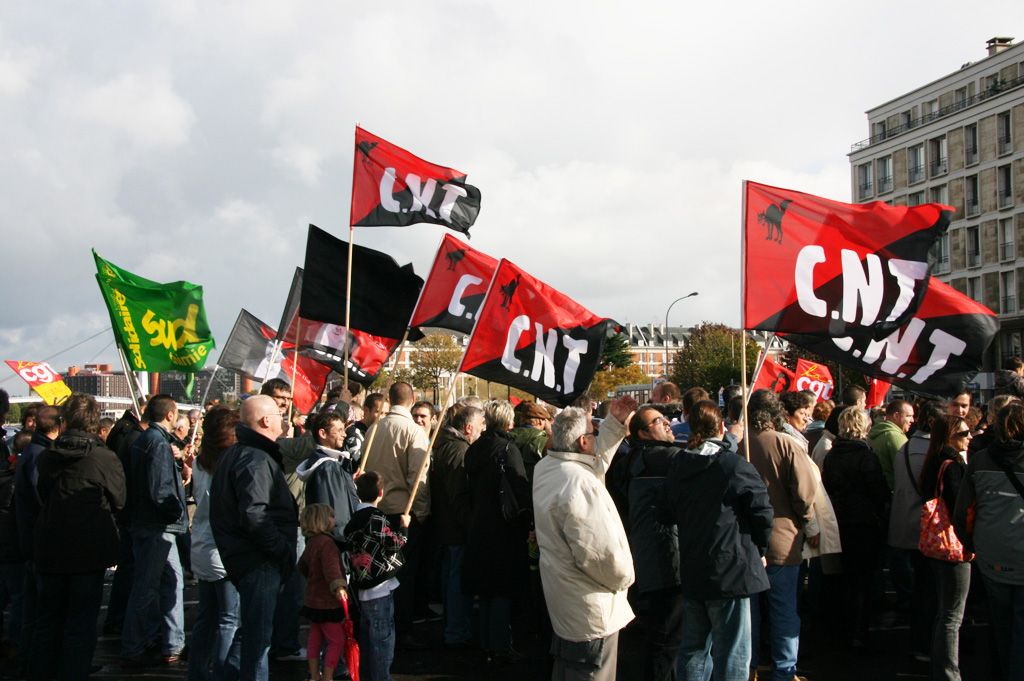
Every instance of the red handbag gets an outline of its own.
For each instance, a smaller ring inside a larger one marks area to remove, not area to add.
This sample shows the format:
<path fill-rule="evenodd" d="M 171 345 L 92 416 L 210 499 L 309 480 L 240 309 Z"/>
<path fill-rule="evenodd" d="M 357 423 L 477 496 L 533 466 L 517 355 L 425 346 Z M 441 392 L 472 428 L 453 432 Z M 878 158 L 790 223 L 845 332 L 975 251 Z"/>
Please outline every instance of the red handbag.
<path fill-rule="evenodd" d="M 944 472 L 951 461 L 947 460 L 940 466 L 936 497 L 924 503 L 921 513 L 921 534 L 919 542 L 919 549 L 925 556 L 949 562 L 969 562 L 974 559 L 974 554 L 966 551 L 955 533 L 951 522 L 950 513 L 942 497 Z"/>

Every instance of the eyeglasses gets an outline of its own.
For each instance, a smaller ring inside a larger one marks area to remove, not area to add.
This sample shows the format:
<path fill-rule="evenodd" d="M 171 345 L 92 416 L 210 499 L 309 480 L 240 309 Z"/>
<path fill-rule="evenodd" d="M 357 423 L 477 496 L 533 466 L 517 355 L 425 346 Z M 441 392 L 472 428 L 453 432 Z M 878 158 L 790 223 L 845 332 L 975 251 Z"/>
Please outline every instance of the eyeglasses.
<path fill-rule="evenodd" d="M 956 436 L 961 437 L 966 437 L 971 435 L 971 433 L 969 429 L 965 429 L 967 430 L 956 431 Z"/>
<path fill-rule="evenodd" d="M 642 429 L 648 429 L 653 426 L 657 425 L 661 423 L 668 423 L 667 419 L 663 417 L 658 417 L 653 420 L 642 427 Z"/>

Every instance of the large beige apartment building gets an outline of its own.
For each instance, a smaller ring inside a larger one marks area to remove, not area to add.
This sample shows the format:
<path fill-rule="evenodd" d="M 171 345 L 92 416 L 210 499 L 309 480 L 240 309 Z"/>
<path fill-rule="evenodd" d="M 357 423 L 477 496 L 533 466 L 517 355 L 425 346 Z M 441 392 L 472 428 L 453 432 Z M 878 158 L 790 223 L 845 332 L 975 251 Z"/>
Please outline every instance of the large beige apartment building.
<path fill-rule="evenodd" d="M 950 205 L 957 211 L 942 244 L 935 276 L 998 314 L 1002 330 L 986 356 L 984 369 L 975 380 L 975 387 L 990 394 L 992 374 L 1006 356 L 1021 355 L 1024 329 L 1024 41 L 1014 44 L 1012 38 L 992 38 L 984 58 L 963 65 L 959 70 L 867 111 L 870 137 L 853 145 L 850 155 L 852 194 L 855 203 L 876 201 L 911 206 L 932 202 Z"/>

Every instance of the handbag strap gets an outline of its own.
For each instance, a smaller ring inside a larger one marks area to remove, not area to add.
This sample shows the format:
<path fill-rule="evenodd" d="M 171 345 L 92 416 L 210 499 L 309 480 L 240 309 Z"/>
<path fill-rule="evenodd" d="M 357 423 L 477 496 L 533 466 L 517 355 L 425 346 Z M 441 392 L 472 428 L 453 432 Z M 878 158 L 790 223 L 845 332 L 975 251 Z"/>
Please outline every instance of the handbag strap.
<path fill-rule="evenodd" d="M 920 499 L 922 496 L 919 488 L 918 483 L 913 474 L 909 458 L 909 440 L 904 445 L 902 449 L 904 459 L 909 479 L 915 492 Z"/>
<path fill-rule="evenodd" d="M 1024 486 L 1020 481 L 1007 463 L 1000 458 L 998 459 L 994 456 L 990 457 L 1002 468 L 1011 483 L 1021 497 L 1024 498 Z"/>
<path fill-rule="evenodd" d="M 952 461 L 951 459 L 946 459 L 940 466 L 936 483 L 936 490 L 933 498 L 941 498 L 944 487 L 944 475 L 947 468 Z"/>

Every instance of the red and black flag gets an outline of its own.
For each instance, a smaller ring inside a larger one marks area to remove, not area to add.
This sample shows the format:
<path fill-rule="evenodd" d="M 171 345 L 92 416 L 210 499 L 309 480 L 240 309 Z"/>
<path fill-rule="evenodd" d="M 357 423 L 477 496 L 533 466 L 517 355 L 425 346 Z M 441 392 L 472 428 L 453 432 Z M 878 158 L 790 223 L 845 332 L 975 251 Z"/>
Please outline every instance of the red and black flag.
<path fill-rule="evenodd" d="M 766 357 L 751 387 L 751 392 L 762 389 L 766 389 L 778 394 L 794 390 L 796 379 L 795 373 L 770 358 Z"/>
<path fill-rule="evenodd" d="M 915 314 L 927 290 L 933 259 L 932 250 L 948 227 L 954 209 L 933 203 L 914 207 L 889 206 L 884 203 L 845 204 L 794 191 L 745 182 L 743 252 L 744 265 L 743 320 L 745 329 L 837 336 L 867 332 L 879 338 L 893 331 Z"/>
<path fill-rule="evenodd" d="M 806 334 L 786 334 L 785 339 L 828 359 L 872 377 L 880 378 L 911 392 L 942 397 L 958 395 L 981 368 L 983 355 L 999 329 L 998 317 L 986 307 L 933 278 L 929 283 L 922 305 L 910 320 L 885 337 L 876 339 L 870 330 L 849 326 L 847 336 L 827 337 Z"/>
<path fill-rule="evenodd" d="M 396 339 L 375 336 L 351 329 L 347 334 L 344 326 L 319 322 L 299 317 L 298 313 L 303 281 L 303 269 L 297 267 L 277 338 L 285 343 L 299 346 L 301 353 L 331 367 L 339 374 L 345 374 L 345 344 L 348 343 L 348 378 L 364 385 L 372 383 L 400 341 Z"/>
<path fill-rule="evenodd" d="M 414 273 L 411 263 L 400 267 L 390 255 L 355 244 L 353 254 L 351 284 L 350 328 L 373 336 L 401 339 L 405 334 L 424 281 Z M 337 238 L 310 224 L 305 257 L 305 277 L 301 289 L 300 314 L 303 319 L 344 326 L 346 322 L 346 299 L 348 271 L 348 243 Z"/>
<path fill-rule="evenodd" d="M 240 313 L 219 359 L 218 366 L 253 380 L 264 382 L 272 378 L 281 378 L 291 384 L 294 373 L 295 383 L 292 387 L 294 405 L 302 413 L 308 413 L 316 404 L 323 390 L 330 367 L 295 352 L 295 345 L 283 343 L 278 349 L 276 331 L 243 309 Z"/>
<path fill-rule="evenodd" d="M 459 370 L 484 379 L 522 389 L 544 401 L 563 407 L 569 405 L 588 388 L 599 365 L 607 335 L 618 331 L 619 325 L 612 320 L 596 316 L 568 297 L 526 273 L 504 258 L 498 265 L 480 310 L 478 319 Z"/>
<path fill-rule="evenodd" d="M 451 235 L 446 234 L 442 241 L 410 322 L 410 327 L 437 327 L 471 334 L 479 309 L 498 263 L 496 259 L 472 248 Z"/>
<path fill-rule="evenodd" d="M 452 169 L 430 163 L 356 126 L 356 131 L 352 202 L 350 221 L 352 226 L 405 226 L 416 223 L 435 223 L 469 235 L 469 230 L 479 215 L 481 197 L 479 189 L 466 183 L 466 174 Z"/>

